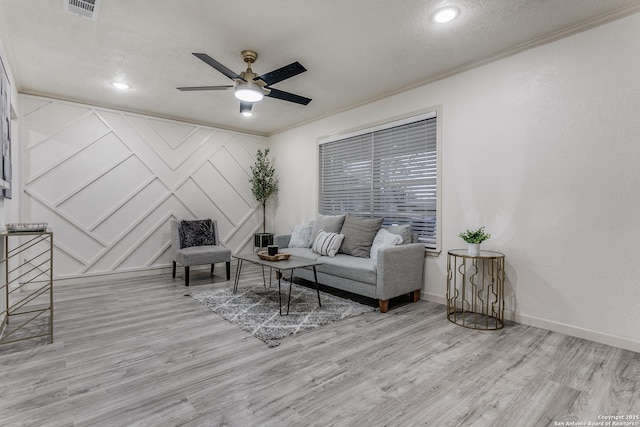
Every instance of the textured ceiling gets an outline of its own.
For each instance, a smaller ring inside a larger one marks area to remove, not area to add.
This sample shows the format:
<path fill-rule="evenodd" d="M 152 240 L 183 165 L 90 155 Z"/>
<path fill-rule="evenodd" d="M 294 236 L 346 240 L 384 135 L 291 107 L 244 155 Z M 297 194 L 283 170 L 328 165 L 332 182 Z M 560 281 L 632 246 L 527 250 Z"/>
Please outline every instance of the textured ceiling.
<path fill-rule="evenodd" d="M 318 1 L 282 0 L 230 2 L 199 0 L 103 0 L 96 22 L 63 12 L 63 0 L 18 1 L 0 0 L 0 33 L 19 91 L 262 134 L 270 134 L 419 84 L 476 64 L 594 25 L 640 11 L 640 0 L 470 0 L 464 1 L 406 0 L 328 0 Z M 254 105 L 252 118 L 240 116 L 238 102 L 230 91 L 182 92 L 175 89 L 179 86 L 226 85 L 233 82 L 193 56 L 192 52 L 204 52 L 238 73 L 246 68 L 239 53 L 245 49 L 257 50 L 259 57 L 253 68 L 259 75 L 298 60 L 309 71 L 273 86 L 279 89 L 312 98 L 308 107 L 269 98 Z M 429 19 L 436 9 L 453 4 L 461 10 L 460 18 L 450 24 L 435 24 Z M 115 90 L 109 83 L 115 80 L 127 81 L 133 88 L 125 92 Z"/>

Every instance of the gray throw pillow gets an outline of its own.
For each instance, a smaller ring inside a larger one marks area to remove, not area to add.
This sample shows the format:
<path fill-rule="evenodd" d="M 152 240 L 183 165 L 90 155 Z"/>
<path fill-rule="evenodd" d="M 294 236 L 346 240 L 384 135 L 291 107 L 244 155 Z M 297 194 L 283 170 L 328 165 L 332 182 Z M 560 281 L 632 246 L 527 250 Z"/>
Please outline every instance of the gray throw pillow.
<path fill-rule="evenodd" d="M 355 216 L 347 214 L 344 223 L 340 232 L 344 237 L 339 253 L 365 258 L 369 258 L 372 244 L 376 235 L 382 224 L 384 218 L 367 218 Z"/>
<path fill-rule="evenodd" d="M 311 241 L 312 225 L 297 225 L 293 230 L 291 236 L 289 244 L 289 248 L 309 248 L 313 242 Z"/>
<path fill-rule="evenodd" d="M 216 245 L 213 227 L 213 223 L 211 219 L 202 220 L 182 221 L 180 223 L 179 231 L 182 248 L 197 246 L 212 245 Z"/>
<path fill-rule="evenodd" d="M 310 241 L 311 245 L 314 242 L 317 235 L 320 230 L 331 233 L 339 233 L 343 225 L 345 219 L 345 215 L 326 215 L 318 214 L 314 222 L 311 236 Z"/>

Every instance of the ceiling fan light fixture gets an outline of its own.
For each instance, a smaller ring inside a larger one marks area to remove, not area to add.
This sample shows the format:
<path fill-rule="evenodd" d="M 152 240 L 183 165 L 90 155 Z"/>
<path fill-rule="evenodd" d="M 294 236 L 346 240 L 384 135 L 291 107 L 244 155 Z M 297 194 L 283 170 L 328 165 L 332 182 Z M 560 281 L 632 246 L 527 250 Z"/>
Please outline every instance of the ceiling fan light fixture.
<path fill-rule="evenodd" d="M 251 110 L 252 104 L 249 104 L 241 103 L 240 108 L 240 113 L 245 117 L 251 117 L 253 114 Z"/>
<path fill-rule="evenodd" d="M 260 87 L 251 81 L 243 82 L 241 81 L 236 84 L 236 86 L 234 94 L 236 98 L 242 101 L 254 103 L 260 101 L 265 97 Z"/>

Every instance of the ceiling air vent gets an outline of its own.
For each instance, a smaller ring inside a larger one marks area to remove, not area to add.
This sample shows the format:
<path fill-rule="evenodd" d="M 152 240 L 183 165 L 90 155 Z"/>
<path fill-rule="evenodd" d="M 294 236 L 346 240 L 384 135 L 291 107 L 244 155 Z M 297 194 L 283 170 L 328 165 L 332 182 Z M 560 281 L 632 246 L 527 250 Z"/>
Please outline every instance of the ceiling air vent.
<path fill-rule="evenodd" d="M 96 21 L 99 8 L 101 0 L 63 0 L 63 10 L 66 12 Z"/>

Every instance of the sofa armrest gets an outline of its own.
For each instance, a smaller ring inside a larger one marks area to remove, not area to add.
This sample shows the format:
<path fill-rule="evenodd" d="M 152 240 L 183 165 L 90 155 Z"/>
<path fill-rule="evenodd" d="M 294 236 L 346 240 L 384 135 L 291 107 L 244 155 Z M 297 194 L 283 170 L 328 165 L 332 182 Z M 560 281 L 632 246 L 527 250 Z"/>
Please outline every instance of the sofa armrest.
<path fill-rule="evenodd" d="M 425 247 L 423 243 L 414 243 L 382 248 L 378 251 L 377 266 L 377 298 L 385 300 L 422 289 L 423 285 L 423 281 L 425 253 Z"/>
<path fill-rule="evenodd" d="M 274 236 L 274 245 L 276 245 L 280 248 L 288 248 L 289 242 L 290 242 L 291 234 L 288 234 L 284 235 L 278 235 Z"/>

